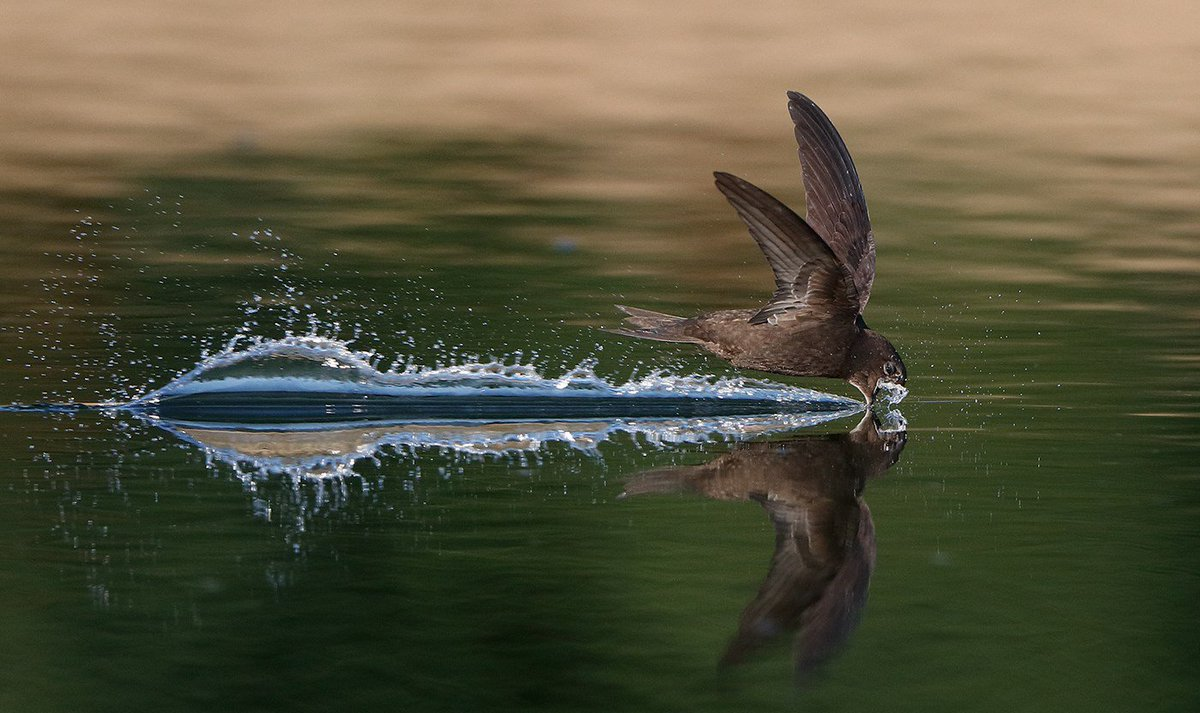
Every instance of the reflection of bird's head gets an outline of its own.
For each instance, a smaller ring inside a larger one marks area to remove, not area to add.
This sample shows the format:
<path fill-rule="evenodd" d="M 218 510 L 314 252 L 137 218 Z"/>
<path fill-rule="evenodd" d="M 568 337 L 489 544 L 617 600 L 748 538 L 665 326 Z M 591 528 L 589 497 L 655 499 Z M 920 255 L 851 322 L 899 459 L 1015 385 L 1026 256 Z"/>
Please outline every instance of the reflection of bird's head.
<path fill-rule="evenodd" d="M 900 356 L 890 342 L 880 334 L 870 329 L 863 329 L 851 349 L 849 381 L 862 392 L 868 405 L 871 405 L 881 384 L 891 384 L 902 386 L 906 383 L 906 368 Z"/>
<path fill-rule="evenodd" d="M 857 456 L 857 466 L 863 477 L 869 478 L 887 470 L 898 461 L 907 441 L 907 434 L 905 430 L 888 431 L 880 429 L 880 421 L 872 411 L 868 410 L 861 421 L 847 436 L 861 453 Z"/>

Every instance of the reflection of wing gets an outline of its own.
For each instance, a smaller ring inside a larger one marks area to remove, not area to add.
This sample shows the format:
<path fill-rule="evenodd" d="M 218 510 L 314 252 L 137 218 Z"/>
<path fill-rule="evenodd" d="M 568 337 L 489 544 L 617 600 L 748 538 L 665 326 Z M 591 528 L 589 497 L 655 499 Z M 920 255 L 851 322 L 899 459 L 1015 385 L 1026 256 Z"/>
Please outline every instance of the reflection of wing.
<path fill-rule="evenodd" d="M 857 626 L 864 605 L 875 558 L 875 540 L 869 510 L 857 499 L 822 499 L 801 504 L 760 501 L 772 519 L 776 532 L 776 546 L 770 569 L 756 597 L 743 611 L 737 633 L 731 641 L 722 659 L 722 665 L 736 665 L 779 636 L 794 632 L 794 662 L 797 675 L 803 675 L 828 659 L 838 650 Z"/>
<path fill-rule="evenodd" d="M 716 172 L 716 185 L 737 211 L 767 259 L 775 276 L 776 290 L 769 303 L 750 319 L 751 324 L 773 323 L 805 316 L 821 319 L 842 317 L 851 320 L 859 311 L 859 299 L 853 280 L 833 251 L 809 225 L 786 206 L 764 191 L 741 179 L 726 173 Z"/>
<path fill-rule="evenodd" d="M 793 120 L 803 174 L 807 206 L 806 221 L 821 237 L 852 276 L 856 288 L 858 311 L 863 309 L 868 301 L 875 272 L 875 246 L 865 199 L 853 161 L 842 139 L 824 112 L 809 98 L 796 92 L 789 92 L 789 111 Z"/>
<path fill-rule="evenodd" d="M 627 482 L 624 495 L 689 492 L 720 500 L 755 500 L 770 516 L 776 535 L 770 568 L 754 599 L 744 608 L 737 630 L 721 660 L 724 665 L 738 664 L 770 642 L 794 633 L 794 666 L 800 677 L 832 656 L 854 631 L 864 607 L 875 560 L 875 536 L 870 512 L 860 494 L 866 480 L 881 475 L 896 463 L 907 439 L 903 432 L 880 432 L 877 419 L 869 411 L 851 432 L 813 434 L 788 440 L 745 443 L 703 465 L 665 468 L 642 473 Z"/>

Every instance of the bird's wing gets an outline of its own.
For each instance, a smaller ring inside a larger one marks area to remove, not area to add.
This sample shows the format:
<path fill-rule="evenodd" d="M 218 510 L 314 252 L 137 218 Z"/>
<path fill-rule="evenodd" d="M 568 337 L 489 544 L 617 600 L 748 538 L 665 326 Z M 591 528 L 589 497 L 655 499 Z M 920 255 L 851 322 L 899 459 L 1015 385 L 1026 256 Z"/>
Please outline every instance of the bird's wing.
<path fill-rule="evenodd" d="M 801 161 L 807 208 L 806 221 L 822 238 L 853 277 L 858 296 L 859 312 L 863 309 L 868 301 L 875 272 L 875 245 L 865 199 L 857 172 L 844 142 L 825 113 L 809 98 L 797 92 L 788 92 L 790 114 L 794 123 L 799 155 Z"/>
<path fill-rule="evenodd" d="M 775 323 L 803 316 L 821 319 L 854 318 L 859 312 L 859 297 L 852 277 L 832 250 L 808 224 L 786 206 L 766 192 L 731 174 L 716 172 L 716 185 L 737 211 L 767 259 L 774 273 L 776 290 L 770 301 L 750 319 L 750 324 Z"/>

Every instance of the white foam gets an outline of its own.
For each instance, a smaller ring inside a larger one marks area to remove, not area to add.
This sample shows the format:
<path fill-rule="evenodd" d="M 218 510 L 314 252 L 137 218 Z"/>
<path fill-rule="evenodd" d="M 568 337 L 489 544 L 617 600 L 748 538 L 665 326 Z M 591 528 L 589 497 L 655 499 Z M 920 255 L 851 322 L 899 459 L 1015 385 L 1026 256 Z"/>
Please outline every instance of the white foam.
<path fill-rule="evenodd" d="M 161 388 L 128 404 L 155 424 L 200 447 L 211 464 L 223 463 L 247 480 L 279 473 L 301 479 L 351 476 L 360 460 L 377 460 L 390 451 L 413 452 L 432 449 L 470 458 L 523 457 L 555 444 L 589 456 L 600 456 L 600 445 L 620 437 L 653 447 L 718 440 L 735 440 L 791 431 L 857 413 L 864 407 L 856 401 L 803 388 L 753 379 L 673 374 L 660 370 L 619 384 L 595 374 L 595 363 L 586 361 L 561 376 L 544 376 L 535 366 L 494 361 L 471 361 L 456 365 L 383 371 L 376 369 L 377 355 L 352 350 L 345 342 L 317 337 L 293 337 L 232 344 Z M 432 395 L 591 398 L 698 398 L 778 402 L 779 414 L 677 418 L 605 418 L 503 423 L 479 421 L 250 424 L 201 424 L 169 421 L 157 415 L 153 406 L 163 399 L 193 394 L 223 393 L 252 394 L 267 391 L 423 396 Z M 820 405 L 818 410 L 796 409 L 808 403 Z"/>
<path fill-rule="evenodd" d="M 877 385 L 877 392 L 881 392 L 878 398 L 885 406 L 893 406 L 899 404 L 907 396 L 909 392 L 907 388 L 899 384 L 892 382 L 880 381 Z"/>
<path fill-rule="evenodd" d="M 408 367 L 401 371 L 380 371 L 373 366 L 373 353 L 352 351 L 344 342 L 316 337 L 290 337 L 279 340 L 260 340 L 241 348 L 231 345 L 165 386 L 134 401 L 130 405 L 149 405 L 163 398 L 202 393 L 282 391 L 421 396 L 435 394 L 451 396 L 486 395 L 590 397 L 656 397 L 746 399 L 785 403 L 806 402 L 822 403 L 848 408 L 858 402 L 804 388 L 754 379 L 672 374 L 661 369 L 623 383 L 614 383 L 594 373 L 595 363 L 587 360 L 560 377 L 545 377 L 532 365 L 482 361 L 436 367 Z M 254 373 L 269 364 L 271 374 Z M 287 374 L 289 362 L 300 367 Z"/>

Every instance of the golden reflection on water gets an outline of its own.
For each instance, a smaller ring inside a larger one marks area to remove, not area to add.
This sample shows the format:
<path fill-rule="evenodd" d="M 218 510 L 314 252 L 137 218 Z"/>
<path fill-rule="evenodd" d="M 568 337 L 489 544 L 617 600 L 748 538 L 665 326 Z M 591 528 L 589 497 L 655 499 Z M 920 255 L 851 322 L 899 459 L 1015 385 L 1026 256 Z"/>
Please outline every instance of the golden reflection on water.
<path fill-rule="evenodd" d="M 799 176 L 784 105 L 784 89 L 800 89 L 817 99 L 842 131 L 859 165 L 880 243 L 882 281 L 891 269 L 920 279 L 925 260 L 897 261 L 910 250 L 934 252 L 937 239 L 976 246 L 978 235 L 1080 244 L 1087 249 L 1053 267 L 1017 245 L 996 249 L 964 279 L 1062 284 L 1093 273 L 1200 273 L 1200 245 L 1194 199 L 1200 180 L 1200 73 L 1185 71 L 1200 59 L 1200 4 L 1186 0 L 1050 5 L 1022 0 L 995 7 L 942 0 L 909 5 L 879 0 L 849 6 L 783 1 L 743 4 L 705 2 L 680 8 L 621 0 L 609 3 L 343 3 L 289 2 L 144 5 L 120 0 L 95 6 L 66 3 L 13 5 L 0 25 L 0 208 L 13 219 L 35 219 L 98 195 L 130 195 L 129 180 L 151 165 L 187 165 L 190 158 L 243 149 L 339 156 L 351 136 L 514 138 L 533 136 L 569 147 L 554 159 L 563 170 L 525 177 L 530 193 L 653 201 L 675 207 L 641 230 L 612 230 L 576 238 L 619 255 L 678 258 L 679 278 L 737 289 L 766 279 L 751 245 L 709 183 L 714 168 L 738 173 L 800 208 Z M 347 176 L 319 187 L 361 197 L 378 188 L 367 176 Z M 700 242 L 748 266 L 742 275 L 716 268 L 693 246 Z M 597 267 L 627 275 L 640 269 L 632 259 Z M 356 216 L 370 223 L 396 219 L 392 213 Z M 48 195 L 65 197 L 51 208 L 38 199 Z"/>
<path fill-rule="evenodd" d="M 610 153 L 605 159 L 666 172 L 695 161 L 706 167 L 723 151 L 740 160 L 761 151 L 772 170 L 793 169 L 771 145 L 779 130 L 778 112 L 785 87 L 811 92 L 847 130 L 859 155 L 918 150 L 938 160 L 1056 164 L 1055 155 L 1087 154 L 1135 169 L 1198 151 L 1194 137 L 1200 74 L 1184 71 L 1200 57 L 1200 6 L 1187 0 L 1050 6 L 1027 0 L 1006 3 L 1000 8 L 942 0 L 911 5 L 880 0 L 846 6 L 776 0 L 751 4 L 693 3 L 687 9 L 622 0 L 608 3 L 337 3 L 300 2 L 147 4 L 118 0 L 98 7 L 65 2 L 11 5 L 0 28 L 1 151 L 25 160 L 6 163 L 5 184 L 43 185 L 55 175 L 71 178 L 72 159 L 203 151 L 250 139 L 274 146 L 319 142 L 335 132 L 383 126 L 466 133 L 558 134 L 606 144 L 613 136 L 638 150 Z M 671 162 L 647 161 L 646 144 L 660 144 Z M 68 160 L 54 166 L 38 164 L 54 155 Z"/>

